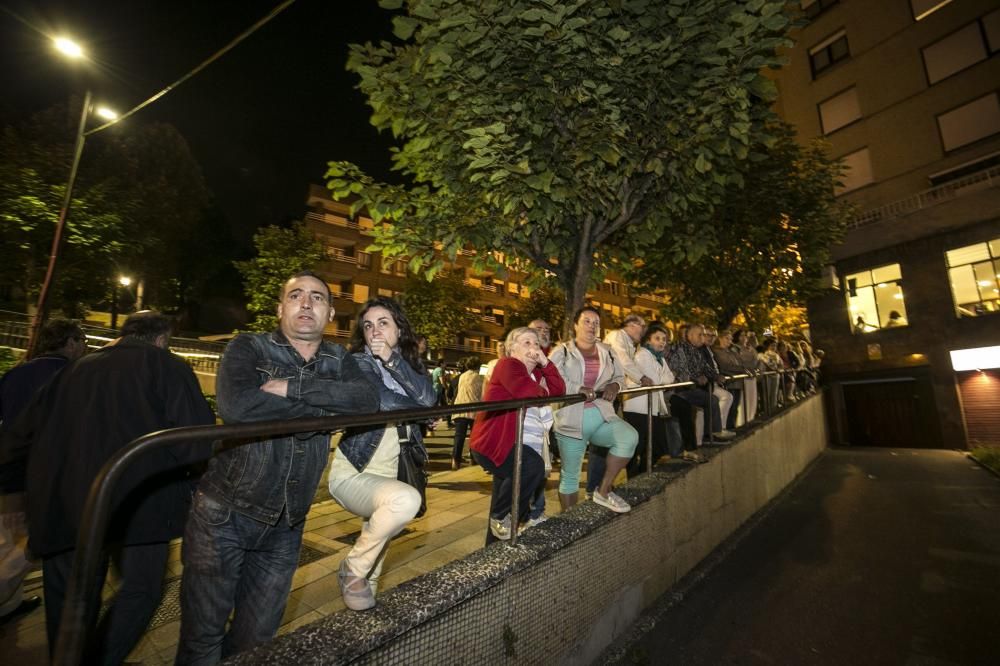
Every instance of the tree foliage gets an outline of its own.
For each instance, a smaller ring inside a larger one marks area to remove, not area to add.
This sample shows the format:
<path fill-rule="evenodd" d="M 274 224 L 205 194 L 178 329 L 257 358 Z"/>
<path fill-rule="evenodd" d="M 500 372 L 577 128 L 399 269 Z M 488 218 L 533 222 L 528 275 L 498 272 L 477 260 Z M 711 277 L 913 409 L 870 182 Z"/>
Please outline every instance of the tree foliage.
<path fill-rule="evenodd" d="M 475 290 L 464 283 L 462 273 L 457 271 L 445 271 L 437 274 L 436 278 L 430 281 L 414 274 L 408 274 L 402 301 L 407 316 L 416 334 L 427 336 L 429 348 L 440 352 L 446 345 L 455 344 L 456 335 L 476 324 L 476 317 L 466 309 L 468 305 L 475 302 L 476 295 Z"/>
<path fill-rule="evenodd" d="M 778 138 L 770 145 L 756 147 L 760 156 L 746 163 L 743 186 L 730 188 L 710 219 L 716 233 L 705 257 L 689 266 L 670 261 L 667 252 L 651 255 L 651 261 L 632 272 L 641 284 L 666 286 L 672 302 L 665 310 L 674 318 L 711 316 L 719 327 L 728 326 L 739 313 L 758 328 L 768 325 L 769 314 L 777 307 L 800 305 L 816 291 L 821 270 L 829 262 L 829 248 L 842 237 L 852 208 L 836 200 L 834 190 L 843 169 L 839 161 L 829 159 L 825 143 L 815 141 L 802 148 L 795 140 L 791 126 L 775 125 L 769 132 Z"/>
<path fill-rule="evenodd" d="M 393 154 L 394 166 L 411 184 L 401 187 L 376 182 L 350 163 L 331 162 L 328 185 L 337 200 L 355 194 L 376 220 L 392 223 L 377 229 L 376 246 L 387 256 L 408 255 L 411 270 L 433 274 L 468 244 L 477 249 L 480 267 L 493 267 L 501 259 L 533 274 L 533 284 L 551 283 L 565 291 L 567 312 L 581 306 L 591 277 L 644 258 L 651 248 L 664 248 L 672 260 L 697 259 L 712 243 L 712 230 L 698 222 L 742 175 L 740 165 L 763 130 L 774 86 L 760 71 L 779 62 L 774 49 L 787 43 L 785 3 L 771 0 L 558 0 L 408 0 L 405 14 L 394 18 L 395 34 L 403 43 L 352 45 L 348 68 L 360 75 L 360 86 L 373 110 L 372 125 L 391 132 L 402 144 Z M 382 0 L 384 8 L 401 8 L 402 0 Z"/>
<path fill-rule="evenodd" d="M 528 297 L 518 299 L 512 304 L 507 320 L 509 328 L 526 326 L 532 321 L 539 319 L 546 321 L 552 328 L 554 340 L 563 328 L 566 320 L 565 301 L 565 296 L 560 290 L 549 287 L 541 287 L 532 291 Z"/>
<path fill-rule="evenodd" d="M 324 245 L 301 223 L 295 223 L 290 229 L 273 225 L 261 228 L 255 234 L 253 240 L 257 255 L 249 260 L 233 262 L 244 280 L 244 290 L 248 300 L 247 310 L 253 318 L 247 325 L 247 330 L 264 332 L 274 330 L 277 326 L 276 308 L 282 287 L 289 277 L 301 271 L 313 269 L 326 255 Z"/>
<path fill-rule="evenodd" d="M 209 196 L 199 167 L 182 136 L 170 125 L 156 123 L 117 127 L 88 138 L 79 169 L 52 296 L 52 306 L 76 317 L 109 296 L 111 281 L 118 272 L 146 281 L 146 303 L 165 309 L 176 309 L 186 302 L 193 281 L 184 277 L 203 263 L 207 255 L 199 241 L 205 235 L 199 227 Z M 27 303 L 34 299 L 43 278 L 68 174 L 78 111 L 69 114 L 66 105 L 56 105 L 18 123 L 4 126 L 0 145 L 0 281 L 18 286 Z M 78 99 L 69 106 L 78 110 Z"/>

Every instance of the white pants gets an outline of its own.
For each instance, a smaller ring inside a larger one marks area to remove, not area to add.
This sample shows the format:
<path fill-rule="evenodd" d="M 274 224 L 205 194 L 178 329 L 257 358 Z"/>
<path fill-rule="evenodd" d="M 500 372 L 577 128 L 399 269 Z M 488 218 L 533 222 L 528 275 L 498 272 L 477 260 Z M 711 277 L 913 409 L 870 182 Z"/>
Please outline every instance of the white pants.
<path fill-rule="evenodd" d="M 411 486 L 395 479 L 368 473 L 360 473 L 346 478 L 329 478 L 329 492 L 339 504 L 349 511 L 365 519 L 358 539 L 346 558 L 348 569 L 355 575 L 368 578 L 374 593 L 380 573 L 384 551 L 390 539 L 401 531 L 419 510 L 421 500 L 419 492 Z"/>
<path fill-rule="evenodd" d="M 745 406 L 745 413 L 742 414 L 743 418 L 741 423 L 748 423 L 754 420 L 756 415 L 758 398 L 757 389 L 757 378 L 749 378 L 743 380 L 743 387 L 744 393 L 743 398 L 743 402 Z"/>
<path fill-rule="evenodd" d="M 725 430 L 729 414 L 733 404 L 733 395 L 728 391 L 717 385 L 713 387 L 713 392 L 719 401 L 721 424 L 723 430 Z"/>
<path fill-rule="evenodd" d="M 26 556 L 27 528 L 23 504 L 23 493 L 8 495 L 0 495 L 0 616 L 8 614 L 19 606 L 23 598 L 23 580 L 32 567 Z"/>

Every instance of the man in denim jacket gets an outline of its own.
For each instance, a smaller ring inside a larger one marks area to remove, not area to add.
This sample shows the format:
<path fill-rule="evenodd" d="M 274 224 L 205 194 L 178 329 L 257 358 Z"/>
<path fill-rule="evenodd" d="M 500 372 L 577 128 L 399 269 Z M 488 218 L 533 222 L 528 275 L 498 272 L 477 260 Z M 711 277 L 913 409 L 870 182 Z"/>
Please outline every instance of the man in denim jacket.
<path fill-rule="evenodd" d="M 329 432 L 316 432 L 250 442 L 225 442 L 213 458 L 199 484 L 185 531 L 182 553 L 184 569 L 181 594 L 182 618 L 177 664 L 209 664 L 272 639 L 278 628 L 297 565 L 305 519 L 329 453 Z M 323 329 L 335 316 L 327 284 L 310 272 L 298 273 L 285 283 L 278 308 L 279 330 L 266 334 L 244 334 L 230 342 L 221 363 L 217 379 L 219 412 L 226 423 L 234 423 L 378 411 L 378 392 L 343 346 L 323 341 Z M 234 615 L 227 634 L 226 623 L 231 611 Z"/>

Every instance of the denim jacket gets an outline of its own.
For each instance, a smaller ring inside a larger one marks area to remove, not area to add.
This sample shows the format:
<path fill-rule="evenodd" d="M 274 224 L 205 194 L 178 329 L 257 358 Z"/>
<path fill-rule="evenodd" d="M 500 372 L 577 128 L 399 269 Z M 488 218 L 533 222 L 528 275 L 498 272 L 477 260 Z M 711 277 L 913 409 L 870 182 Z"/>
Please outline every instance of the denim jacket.
<path fill-rule="evenodd" d="M 306 362 L 279 330 L 271 333 L 240 335 L 229 344 L 222 359 L 217 378 L 218 411 L 226 424 L 352 413 L 370 413 L 378 410 L 378 392 L 356 362 L 341 345 L 323 341 L 312 360 Z M 329 454 L 330 432 L 312 432 L 272 439 L 255 440 L 250 443 L 223 442 L 198 485 L 200 490 L 236 511 L 271 525 L 276 525 L 284 509 L 289 526 L 305 520 Z M 260 390 L 261 385 L 271 379 L 288 379 L 287 398 Z"/>
<path fill-rule="evenodd" d="M 435 406 L 437 397 L 431 377 L 414 369 L 397 351 L 393 351 L 388 361 L 383 362 L 366 351 L 353 354 L 362 371 L 378 389 L 381 411 L 408 409 Z M 347 429 L 338 447 L 341 452 L 360 473 L 367 466 L 379 444 L 386 426 L 380 425 Z M 407 440 L 423 449 L 425 460 L 427 455 L 422 443 L 420 428 L 407 423 Z M 388 388 L 382 378 L 380 364 L 407 393 L 402 395 Z"/>

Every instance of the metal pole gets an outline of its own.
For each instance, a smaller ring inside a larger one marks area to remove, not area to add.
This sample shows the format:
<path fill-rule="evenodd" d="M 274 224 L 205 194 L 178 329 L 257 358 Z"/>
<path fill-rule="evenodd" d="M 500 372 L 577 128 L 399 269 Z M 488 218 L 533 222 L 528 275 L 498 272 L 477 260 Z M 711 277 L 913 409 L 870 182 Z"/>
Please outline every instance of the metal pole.
<path fill-rule="evenodd" d="M 743 416 L 744 420 L 743 423 L 745 426 L 749 424 L 748 399 L 747 401 L 747 379 L 742 379 L 744 380 L 740 380 L 742 384 L 742 400 Z"/>
<path fill-rule="evenodd" d="M 649 391 L 647 394 L 647 431 L 646 454 L 646 472 L 652 472 L 653 462 L 652 458 L 653 444 L 653 392 Z"/>
<path fill-rule="evenodd" d="M 46 274 L 41 287 L 36 305 L 36 311 L 33 318 L 27 346 L 26 357 L 30 358 L 33 354 L 37 345 L 38 332 L 46 319 L 48 306 L 47 299 L 54 278 L 59 251 L 72 198 L 72 194 L 85 141 L 84 131 L 89 112 L 91 100 L 91 92 L 87 90 L 84 96 L 80 119 L 76 133 L 74 149 L 70 172 L 54 234 Z"/>
<path fill-rule="evenodd" d="M 519 518 L 519 499 L 521 484 L 521 468 L 523 455 L 522 451 L 524 423 L 527 407 L 520 407 L 517 414 L 517 429 L 514 453 L 514 465 L 512 485 L 511 510 L 511 536 L 510 543 L 512 547 L 517 545 Z"/>
<path fill-rule="evenodd" d="M 711 380 L 709 380 L 706 385 L 707 397 L 707 418 L 705 426 L 705 429 L 708 433 L 708 444 L 710 445 L 714 444 L 714 439 L 712 429 L 713 425 L 712 414 L 712 406 L 714 394 L 714 388 Z"/>

